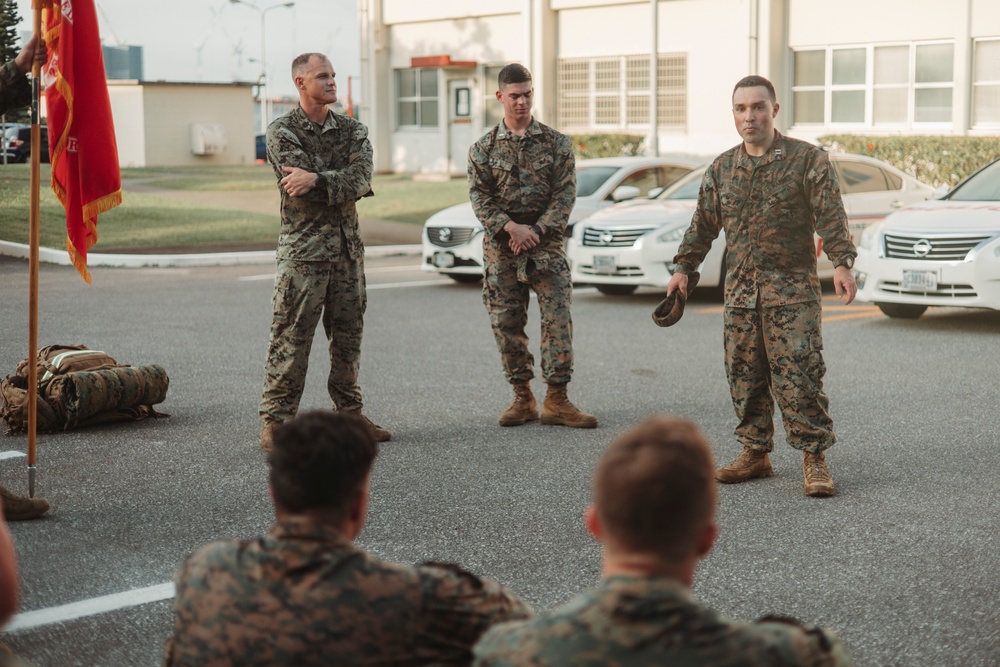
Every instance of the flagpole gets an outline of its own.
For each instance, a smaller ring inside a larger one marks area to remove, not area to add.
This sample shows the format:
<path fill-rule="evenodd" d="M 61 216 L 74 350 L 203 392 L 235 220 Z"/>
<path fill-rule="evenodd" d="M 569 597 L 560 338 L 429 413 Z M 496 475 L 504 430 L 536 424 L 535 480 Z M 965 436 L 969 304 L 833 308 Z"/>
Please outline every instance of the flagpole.
<path fill-rule="evenodd" d="M 32 55 L 31 148 L 30 186 L 29 257 L 29 325 L 28 348 L 28 445 L 27 460 L 29 497 L 34 497 L 36 472 L 37 376 L 39 261 L 40 231 L 40 162 L 41 134 L 39 116 L 40 88 L 40 64 Z M 42 0 L 33 0 L 33 31 L 36 41 L 36 48 L 41 39 L 41 22 Z"/>

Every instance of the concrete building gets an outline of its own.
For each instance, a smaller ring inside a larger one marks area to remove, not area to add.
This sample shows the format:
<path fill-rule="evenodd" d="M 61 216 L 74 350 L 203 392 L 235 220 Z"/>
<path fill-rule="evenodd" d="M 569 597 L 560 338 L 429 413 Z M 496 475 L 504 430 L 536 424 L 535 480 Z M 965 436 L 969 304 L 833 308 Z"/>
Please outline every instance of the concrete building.
<path fill-rule="evenodd" d="M 776 123 L 779 130 L 810 141 L 827 133 L 975 135 L 1000 133 L 1000 3 L 995 0 L 838 0 L 532 0 L 359 0 L 364 97 L 359 115 L 370 126 L 378 171 L 464 174 L 468 145 L 501 118 L 502 110 L 494 98 L 498 68 L 510 62 L 524 63 L 534 73 L 536 118 L 567 133 L 627 133 L 644 135 L 662 153 L 716 154 L 738 142 L 730 110 L 732 84 L 748 73 L 766 75 L 776 86 L 781 107 Z"/>
<path fill-rule="evenodd" d="M 230 83 L 226 84 L 123 80 L 107 80 L 121 167 L 253 164 L 255 159 L 255 134 L 258 128 L 254 125 L 255 105 L 251 83 Z"/>

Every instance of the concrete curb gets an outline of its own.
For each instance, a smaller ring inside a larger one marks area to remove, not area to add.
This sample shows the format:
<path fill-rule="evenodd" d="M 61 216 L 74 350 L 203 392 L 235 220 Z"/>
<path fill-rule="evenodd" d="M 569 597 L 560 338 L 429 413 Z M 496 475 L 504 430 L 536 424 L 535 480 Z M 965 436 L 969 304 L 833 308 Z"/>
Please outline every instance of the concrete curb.
<path fill-rule="evenodd" d="M 94 267 L 140 268 L 145 267 L 191 267 L 257 265 L 273 264 L 275 260 L 275 251 L 251 251 L 249 252 L 234 252 L 179 254 L 112 254 L 92 253 L 88 254 L 88 266 Z M 365 256 L 370 258 L 413 255 L 419 255 L 421 251 L 421 244 L 405 245 L 366 246 Z M 38 249 L 40 262 L 61 265 L 72 265 L 66 251 L 42 247 Z M 0 255 L 25 259 L 29 258 L 30 246 L 23 244 L 0 241 Z"/>

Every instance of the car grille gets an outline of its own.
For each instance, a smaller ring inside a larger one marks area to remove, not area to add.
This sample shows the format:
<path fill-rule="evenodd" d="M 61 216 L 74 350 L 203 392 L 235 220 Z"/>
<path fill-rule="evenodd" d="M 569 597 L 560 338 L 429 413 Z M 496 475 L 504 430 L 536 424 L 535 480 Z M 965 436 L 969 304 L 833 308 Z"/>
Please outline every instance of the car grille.
<path fill-rule="evenodd" d="M 583 245 L 594 247 L 631 247 L 642 236 L 657 227 L 624 228 L 606 229 L 586 227 L 583 233 Z"/>
<path fill-rule="evenodd" d="M 427 227 L 427 233 L 429 242 L 434 245 L 447 248 L 459 246 L 468 242 L 472 237 L 476 230 L 472 228 L 456 227 L 446 227 Z"/>
<path fill-rule="evenodd" d="M 952 235 L 918 235 L 884 234 L 885 254 L 887 258 L 935 261 L 964 261 L 970 251 L 982 243 L 991 239 L 992 235 L 984 234 Z"/>
<path fill-rule="evenodd" d="M 894 294 L 919 295 L 946 298 L 960 298 L 965 299 L 978 297 L 977 293 L 972 285 L 964 284 L 938 284 L 937 289 L 932 291 L 920 292 L 916 292 L 913 290 L 903 290 L 899 281 L 880 281 L 877 288 L 882 291 Z"/>

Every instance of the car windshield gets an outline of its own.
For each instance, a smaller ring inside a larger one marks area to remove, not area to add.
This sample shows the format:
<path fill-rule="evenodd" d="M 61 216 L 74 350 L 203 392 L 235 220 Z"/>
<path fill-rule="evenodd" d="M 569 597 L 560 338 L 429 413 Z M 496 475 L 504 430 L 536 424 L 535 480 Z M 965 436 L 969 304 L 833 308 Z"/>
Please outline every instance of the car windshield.
<path fill-rule="evenodd" d="M 615 173 L 619 170 L 619 167 L 611 166 L 592 166 L 590 167 L 579 167 L 576 172 L 577 182 L 577 197 L 584 197 L 592 195 Z"/>
<path fill-rule="evenodd" d="M 656 199 L 677 200 L 697 200 L 700 185 L 705 172 L 707 168 L 703 167 L 694 170 L 679 179 L 657 195 Z"/>
<path fill-rule="evenodd" d="M 1000 201 L 1000 159 L 972 176 L 958 186 L 946 198 L 957 201 Z"/>

